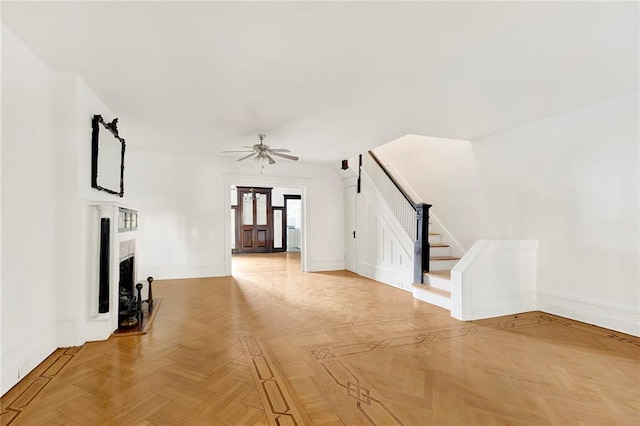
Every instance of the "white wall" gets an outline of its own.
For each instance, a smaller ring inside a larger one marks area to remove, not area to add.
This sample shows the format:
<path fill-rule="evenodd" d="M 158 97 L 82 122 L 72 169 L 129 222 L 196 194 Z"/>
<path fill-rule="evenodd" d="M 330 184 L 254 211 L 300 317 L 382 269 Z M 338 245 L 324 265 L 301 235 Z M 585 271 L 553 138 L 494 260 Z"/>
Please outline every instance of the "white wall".
<path fill-rule="evenodd" d="M 638 95 L 631 94 L 483 138 L 472 142 L 452 142 L 417 137 L 403 138 L 375 151 L 386 162 L 391 163 L 427 202 L 433 204 L 439 218 L 467 250 L 477 239 L 539 239 L 537 296 L 539 309 L 591 323 L 640 335 L 639 211 L 640 180 L 639 176 Z"/>
<path fill-rule="evenodd" d="M 285 187 L 274 187 L 272 193 L 272 206 L 280 206 L 284 207 L 284 195 L 302 195 L 302 191 L 301 188 Z"/>
<path fill-rule="evenodd" d="M 6 27 L 2 26 L 2 186 L 2 279 L 1 393 L 5 392 L 57 347 L 56 314 L 54 281 L 56 274 L 55 259 L 56 251 L 53 231 L 55 227 L 54 212 L 56 208 L 53 177 L 55 148 L 53 113 L 53 75 Z"/>
<path fill-rule="evenodd" d="M 225 224 L 228 220 L 228 200 L 230 185 L 244 183 L 231 180 L 226 176 L 246 176 L 248 181 L 257 186 L 286 186 L 286 182 L 304 182 L 308 187 L 307 201 L 309 209 L 308 248 L 309 270 L 344 269 L 344 252 L 341 183 L 339 176 L 327 166 L 280 162 L 273 166 L 267 166 L 261 176 L 255 163 L 239 164 L 234 160 L 212 157 L 141 152 L 132 150 L 128 154 L 126 191 L 132 204 L 139 208 L 139 277 L 153 276 L 159 279 L 228 275 L 226 262 L 227 252 L 225 241 L 229 233 Z M 269 180 L 277 177 L 277 185 Z M 136 141 L 129 141 L 129 146 L 134 146 Z"/>
<path fill-rule="evenodd" d="M 89 313 L 86 308 L 87 286 L 91 284 L 88 276 L 86 226 L 86 201 L 122 201 L 118 197 L 90 188 L 91 118 L 96 112 L 110 118 L 111 113 L 106 107 L 76 74 L 51 71 L 18 39 L 3 24 L 2 31 L 2 134 L 3 146 L 2 169 L 2 297 L 2 375 L 1 392 L 5 392 L 56 348 L 81 345 L 85 342 L 84 325 Z"/>

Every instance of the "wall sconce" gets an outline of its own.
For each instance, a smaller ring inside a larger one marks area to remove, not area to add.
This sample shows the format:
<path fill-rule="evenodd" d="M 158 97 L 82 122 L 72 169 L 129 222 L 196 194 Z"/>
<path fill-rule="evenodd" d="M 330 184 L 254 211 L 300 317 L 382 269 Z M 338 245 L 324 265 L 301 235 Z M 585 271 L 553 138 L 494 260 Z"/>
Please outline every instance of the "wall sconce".
<path fill-rule="evenodd" d="M 347 170 L 349 168 L 348 161 L 349 160 L 342 160 L 342 162 L 341 169 L 343 170 Z"/>

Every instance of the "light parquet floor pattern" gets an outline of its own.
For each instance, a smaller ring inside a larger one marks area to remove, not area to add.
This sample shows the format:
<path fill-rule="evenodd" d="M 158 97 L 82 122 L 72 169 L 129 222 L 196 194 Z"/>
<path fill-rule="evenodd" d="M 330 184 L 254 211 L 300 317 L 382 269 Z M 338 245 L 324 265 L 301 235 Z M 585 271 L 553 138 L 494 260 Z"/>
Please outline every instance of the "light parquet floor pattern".
<path fill-rule="evenodd" d="M 343 271 L 323 273 L 300 273 L 299 255 L 234 255 L 232 278 L 154 281 L 154 292 L 164 303 L 147 335 L 116 338 L 58 352 L 2 398 L 2 424 L 36 424 L 201 425 L 214 424 L 247 425 L 467 425 L 605 425 L 640 425 L 640 339 L 548 314 L 536 312 L 465 323 L 452 319 L 447 311 L 413 299 L 411 294 Z M 29 392 L 29 380 L 43 385 Z"/>

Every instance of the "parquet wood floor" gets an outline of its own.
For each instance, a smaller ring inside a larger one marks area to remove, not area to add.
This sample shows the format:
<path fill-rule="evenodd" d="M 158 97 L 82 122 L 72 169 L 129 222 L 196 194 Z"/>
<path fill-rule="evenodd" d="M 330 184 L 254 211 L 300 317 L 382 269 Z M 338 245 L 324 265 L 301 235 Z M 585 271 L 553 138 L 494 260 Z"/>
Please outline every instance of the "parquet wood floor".
<path fill-rule="evenodd" d="M 320 273 L 300 273 L 299 255 L 234 255 L 232 278 L 154 281 L 154 292 L 164 303 L 147 335 L 115 338 L 87 344 L 79 349 L 61 349 L 2 398 L 2 424 L 224 425 L 283 425 L 306 424 L 329 425 L 574 425 L 640 425 L 640 339 L 540 312 L 465 323 L 452 319 L 447 311 L 413 299 L 411 294 L 343 271 Z"/>

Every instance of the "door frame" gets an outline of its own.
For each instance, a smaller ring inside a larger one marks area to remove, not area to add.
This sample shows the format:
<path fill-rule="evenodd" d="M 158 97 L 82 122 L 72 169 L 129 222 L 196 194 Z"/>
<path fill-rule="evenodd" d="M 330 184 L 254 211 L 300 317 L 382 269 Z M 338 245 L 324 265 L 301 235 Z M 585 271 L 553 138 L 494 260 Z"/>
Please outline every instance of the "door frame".
<path fill-rule="evenodd" d="M 310 236 L 311 220 L 308 206 L 311 205 L 312 191 L 310 191 L 311 178 L 287 177 L 281 177 L 258 175 L 247 175 L 223 174 L 223 187 L 224 203 L 220 206 L 224 211 L 224 232 L 225 275 L 230 276 L 232 271 L 231 264 L 232 255 L 231 250 L 231 238 L 229 230 L 231 225 L 231 221 L 229 212 L 231 208 L 231 186 L 238 186 L 285 187 L 300 188 L 302 191 L 302 213 L 301 258 L 301 270 L 308 273 L 309 258 Z"/>

